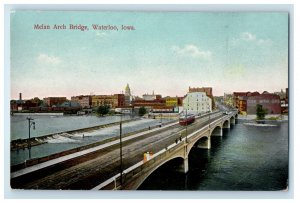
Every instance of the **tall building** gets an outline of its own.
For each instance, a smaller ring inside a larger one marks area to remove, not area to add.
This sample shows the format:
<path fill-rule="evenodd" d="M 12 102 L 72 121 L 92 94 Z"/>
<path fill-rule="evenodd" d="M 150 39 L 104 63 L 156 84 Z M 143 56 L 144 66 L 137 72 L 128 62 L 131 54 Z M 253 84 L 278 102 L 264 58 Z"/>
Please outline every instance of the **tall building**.
<path fill-rule="evenodd" d="M 187 112 L 195 114 L 209 112 L 207 111 L 212 111 L 212 99 L 208 96 L 207 96 L 205 92 L 188 92 L 186 96 L 184 97 L 183 102 L 183 106 L 184 110 L 187 110 Z"/>
<path fill-rule="evenodd" d="M 211 97 L 212 103 L 212 109 L 215 109 L 215 103 L 213 95 L 212 87 L 200 87 L 202 88 L 196 87 L 189 87 L 189 93 L 196 92 L 202 92 L 206 93 L 206 94 L 210 99 Z"/>

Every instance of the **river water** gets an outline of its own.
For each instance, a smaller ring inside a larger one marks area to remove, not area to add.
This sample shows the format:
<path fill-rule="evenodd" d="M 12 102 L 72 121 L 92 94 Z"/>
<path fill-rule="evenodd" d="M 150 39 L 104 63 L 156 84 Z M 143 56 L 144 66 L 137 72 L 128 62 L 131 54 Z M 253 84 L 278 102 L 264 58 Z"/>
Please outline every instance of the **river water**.
<path fill-rule="evenodd" d="M 82 133 L 75 133 L 70 136 L 67 133 L 67 136 L 55 135 L 53 139 L 48 139 L 46 143 L 32 147 L 30 153 L 32 159 L 46 156 L 63 151 L 97 142 L 114 137 L 119 136 L 120 128 L 118 124 L 110 127 L 84 133 L 84 138 Z M 107 124 L 120 121 L 120 116 L 109 116 L 105 117 L 87 116 L 31 116 L 35 122 L 35 130 L 31 129 L 31 137 L 37 137 L 49 134 L 54 134 L 72 130 L 80 129 L 105 124 Z M 144 119 L 144 118 L 122 124 L 122 132 L 124 134 L 152 127 L 157 126 L 160 122 L 165 123 L 170 121 L 170 119 Z M 28 138 L 28 120 L 26 120 L 26 116 L 11 116 L 11 140 L 22 138 L 23 139 Z M 17 151 L 11 151 L 11 165 L 22 163 L 29 158 L 29 153 L 28 149 L 22 149 Z M 122 117 L 122 121 L 131 119 L 130 115 L 125 115 Z"/>
<path fill-rule="evenodd" d="M 189 155 L 189 170 L 187 174 L 180 173 L 175 170 L 181 160 L 175 159 L 166 163 L 149 176 L 139 188 L 139 190 L 224 190 L 237 191 L 235 190 L 247 191 L 284 190 L 288 187 L 288 122 L 275 123 L 279 126 L 271 126 L 267 127 L 246 125 L 240 120 L 235 126 L 231 126 L 230 130 L 223 131 L 223 137 L 212 137 L 211 143 L 212 147 L 210 150 L 204 149 L 193 148 Z"/>

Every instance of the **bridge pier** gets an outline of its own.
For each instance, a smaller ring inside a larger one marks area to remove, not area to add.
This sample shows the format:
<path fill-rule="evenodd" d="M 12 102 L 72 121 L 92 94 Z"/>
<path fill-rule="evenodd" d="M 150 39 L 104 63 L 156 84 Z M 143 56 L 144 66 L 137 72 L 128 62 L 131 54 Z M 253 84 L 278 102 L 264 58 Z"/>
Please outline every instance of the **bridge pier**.
<path fill-rule="evenodd" d="M 183 173 L 187 173 L 189 168 L 188 167 L 188 157 L 187 157 L 185 158 L 184 158 L 180 167 L 179 171 Z"/>
<path fill-rule="evenodd" d="M 232 119 L 230 119 L 230 124 L 235 125 L 236 123 L 236 119 L 234 118 Z"/>
<path fill-rule="evenodd" d="M 211 135 L 214 136 L 222 136 L 223 135 L 222 128 L 220 127 L 218 127 L 214 129 Z"/>
<path fill-rule="evenodd" d="M 210 149 L 211 147 L 211 140 L 210 136 L 202 138 L 201 138 L 198 143 L 197 146 L 197 148 L 204 149 Z"/>

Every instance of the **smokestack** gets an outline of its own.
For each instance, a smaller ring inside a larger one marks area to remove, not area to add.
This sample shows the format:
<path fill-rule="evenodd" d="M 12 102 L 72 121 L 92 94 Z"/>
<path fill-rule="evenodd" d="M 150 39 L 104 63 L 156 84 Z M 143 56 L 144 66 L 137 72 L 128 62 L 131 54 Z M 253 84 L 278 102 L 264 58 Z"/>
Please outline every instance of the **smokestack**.
<path fill-rule="evenodd" d="M 19 99 L 21 102 L 22 98 L 22 93 L 19 93 Z"/>

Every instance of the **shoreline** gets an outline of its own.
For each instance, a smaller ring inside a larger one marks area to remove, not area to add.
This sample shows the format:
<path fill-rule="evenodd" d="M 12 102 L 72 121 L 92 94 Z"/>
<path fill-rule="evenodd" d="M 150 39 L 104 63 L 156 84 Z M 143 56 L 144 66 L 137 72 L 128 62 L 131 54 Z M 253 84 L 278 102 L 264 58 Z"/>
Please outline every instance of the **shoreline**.
<path fill-rule="evenodd" d="M 288 121 L 289 119 L 288 120 L 288 115 L 285 115 L 276 114 L 272 115 L 266 115 L 265 120 L 261 120 L 264 121 Z M 242 115 L 238 114 L 238 118 L 236 119 L 241 120 L 256 120 L 256 116 L 255 114 L 247 115 Z M 269 119 L 271 118 L 279 118 L 274 120 L 273 119 Z"/>

